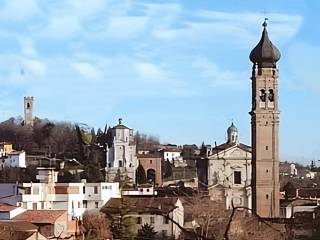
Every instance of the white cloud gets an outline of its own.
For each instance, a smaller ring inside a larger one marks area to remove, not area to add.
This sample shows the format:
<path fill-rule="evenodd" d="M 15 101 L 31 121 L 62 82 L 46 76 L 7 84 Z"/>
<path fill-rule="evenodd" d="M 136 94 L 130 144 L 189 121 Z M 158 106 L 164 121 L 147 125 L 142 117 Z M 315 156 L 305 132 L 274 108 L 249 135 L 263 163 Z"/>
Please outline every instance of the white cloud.
<path fill-rule="evenodd" d="M 210 61 L 206 58 L 202 57 L 198 57 L 193 60 L 193 65 L 198 71 L 199 76 L 207 81 L 209 86 L 215 87 L 218 86 L 226 86 L 234 88 L 239 88 L 248 87 L 245 83 L 249 80 L 248 72 L 234 72 L 227 69 L 223 69 L 214 62 Z"/>
<path fill-rule="evenodd" d="M 164 72 L 159 67 L 154 64 L 146 62 L 138 62 L 134 64 L 138 73 L 141 78 L 146 79 L 150 81 L 157 81 L 161 80 L 166 81 Z"/>
<path fill-rule="evenodd" d="M 139 34 L 141 34 L 146 28 L 148 19 L 145 17 L 123 16 L 119 17 L 111 17 L 108 24 L 105 35 L 108 37 L 116 38 L 121 39 L 126 39 L 130 38 L 135 37 Z"/>
<path fill-rule="evenodd" d="M 24 55 L 34 57 L 38 54 L 37 53 L 35 49 L 33 40 L 31 38 L 23 37 L 19 37 L 18 39 L 19 45 L 20 43 L 21 53 Z"/>
<path fill-rule="evenodd" d="M 83 77 L 87 79 L 94 80 L 100 79 L 102 75 L 101 71 L 95 66 L 93 64 L 81 62 L 75 62 L 77 63 L 72 63 L 72 67 Z"/>
<path fill-rule="evenodd" d="M 33 75 L 38 76 L 42 76 L 42 77 L 46 74 L 47 70 L 47 67 L 45 63 L 41 61 L 33 59 L 26 59 L 23 63 L 24 69 L 21 70 L 24 72 L 28 72 L 30 71 Z M 25 73 L 20 73 L 23 74 Z"/>
<path fill-rule="evenodd" d="M 0 19 L 3 21 L 24 21 L 29 19 L 39 14 L 40 10 L 36 0 L 22 0 L 24 1 L 18 0 L 7 0 L 4 6 L 0 11 Z"/>
<path fill-rule="evenodd" d="M 287 56 L 287 60 L 289 64 L 289 71 L 288 76 L 292 78 L 292 84 L 295 84 L 314 93 L 319 94 L 320 92 L 320 84 L 318 72 L 316 71 L 319 67 L 320 57 L 320 46 L 316 46 L 303 43 L 297 43 L 292 46 L 289 50 Z"/>

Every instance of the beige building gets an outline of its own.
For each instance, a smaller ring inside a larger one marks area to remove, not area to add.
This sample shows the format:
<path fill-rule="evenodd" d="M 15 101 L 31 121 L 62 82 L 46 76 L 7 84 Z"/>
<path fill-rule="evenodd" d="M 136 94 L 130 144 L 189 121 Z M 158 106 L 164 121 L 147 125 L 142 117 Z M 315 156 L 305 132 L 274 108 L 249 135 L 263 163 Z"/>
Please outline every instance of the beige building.
<path fill-rule="evenodd" d="M 228 138 L 227 142 L 211 149 L 208 153 L 208 188 L 211 200 L 222 200 L 225 204 L 227 209 L 232 208 L 232 206 L 243 206 L 251 208 L 252 197 L 251 186 L 251 148 L 248 146 L 239 142 L 238 135 L 238 131 L 233 122 L 227 131 Z"/>
<path fill-rule="evenodd" d="M 250 52 L 250 59 L 253 64 L 252 75 L 252 109 L 250 113 L 251 117 L 252 150 L 252 162 L 253 172 L 252 177 L 254 181 L 252 182 L 253 202 L 253 209 L 260 217 L 279 217 L 279 193 L 280 189 L 279 180 L 279 122 L 278 89 L 278 71 L 276 64 L 280 57 L 280 52 L 272 43 L 269 39 L 266 27 L 267 24 L 265 20 L 263 27 L 262 37 L 256 47 Z"/>
<path fill-rule="evenodd" d="M 134 230 L 136 234 L 143 224 L 149 224 L 153 226 L 155 230 L 158 234 L 159 239 L 165 239 L 166 237 L 170 237 L 170 239 L 178 239 L 181 233 L 181 229 L 177 225 L 184 226 L 184 208 L 179 198 L 177 197 L 140 197 L 130 196 L 132 197 L 116 198 L 111 198 L 104 206 L 101 211 L 116 218 L 125 211 L 126 213 L 123 217 L 130 217 L 134 222 Z M 174 220 L 177 224 L 173 223 Z M 165 217 L 168 216 L 169 218 Z M 172 219 L 173 221 L 169 220 Z"/>

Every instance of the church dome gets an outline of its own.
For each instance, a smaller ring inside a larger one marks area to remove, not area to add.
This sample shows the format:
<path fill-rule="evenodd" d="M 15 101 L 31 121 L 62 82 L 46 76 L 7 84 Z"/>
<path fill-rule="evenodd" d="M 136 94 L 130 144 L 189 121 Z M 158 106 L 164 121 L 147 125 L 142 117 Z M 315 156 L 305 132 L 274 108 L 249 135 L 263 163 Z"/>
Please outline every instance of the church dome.
<path fill-rule="evenodd" d="M 227 133 L 230 134 L 233 132 L 238 132 L 237 128 L 236 127 L 233 122 L 232 123 L 227 130 Z"/>
<path fill-rule="evenodd" d="M 263 28 L 262 36 L 259 42 L 253 50 L 251 51 L 250 56 L 250 61 L 254 63 L 254 64 L 257 63 L 259 67 L 276 67 L 276 62 L 280 59 L 281 55 L 280 52 L 277 47 L 273 45 L 268 36 L 266 19 L 263 24 L 264 30 Z"/>
<path fill-rule="evenodd" d="M 227 130 L 228 142 L 229 143 L 237 143 L 238 141 L 238 130 L 234 124 L 233 121 L 232 123 Z"/>

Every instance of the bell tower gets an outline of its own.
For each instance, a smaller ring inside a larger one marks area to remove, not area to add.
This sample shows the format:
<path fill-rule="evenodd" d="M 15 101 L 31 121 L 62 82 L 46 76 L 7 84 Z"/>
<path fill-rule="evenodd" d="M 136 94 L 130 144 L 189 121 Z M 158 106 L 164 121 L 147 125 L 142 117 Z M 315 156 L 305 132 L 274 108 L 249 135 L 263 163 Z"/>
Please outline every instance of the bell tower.
<path fill-rule="evenodd" d="M 26 126 L 33 126 L 33 104 L 34 98 L 29 96 L 25 96 L 27 97 L 24 97 L 24 121 Z"/>
<path fill-rule="evenodd" d="M 272 218 L 279 217 L 279 193 L 280 189 L 279 180 L 279 125 L 278 84 L 278 70 L 276 64 L 281 55 L 278 49 L 273 45 L 268 36 L 266 19 L 263 24 L 263 29 L 262 36 L 258 44 L 250 53 L 250 60 L 253 64 L 252 75 L 252 109 L 250 113 L 251 117 L 252 161 L 252 205 L 253 209 L 259 216 L 267 218 L 272 217 Z"/>

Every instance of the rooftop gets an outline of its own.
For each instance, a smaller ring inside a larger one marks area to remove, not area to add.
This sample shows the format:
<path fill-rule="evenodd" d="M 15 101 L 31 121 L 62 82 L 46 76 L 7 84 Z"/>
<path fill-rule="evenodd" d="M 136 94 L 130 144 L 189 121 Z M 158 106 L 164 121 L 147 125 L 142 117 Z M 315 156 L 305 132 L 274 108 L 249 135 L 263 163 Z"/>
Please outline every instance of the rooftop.
<path fill-rule="evenodd" d="M 43 223 L 52 224 L 62 215 L 67 212 L 64 210 L 27 210 L 14 218 L 14 220 L 29 221 L 27 222 L 36 223 Z"/>

